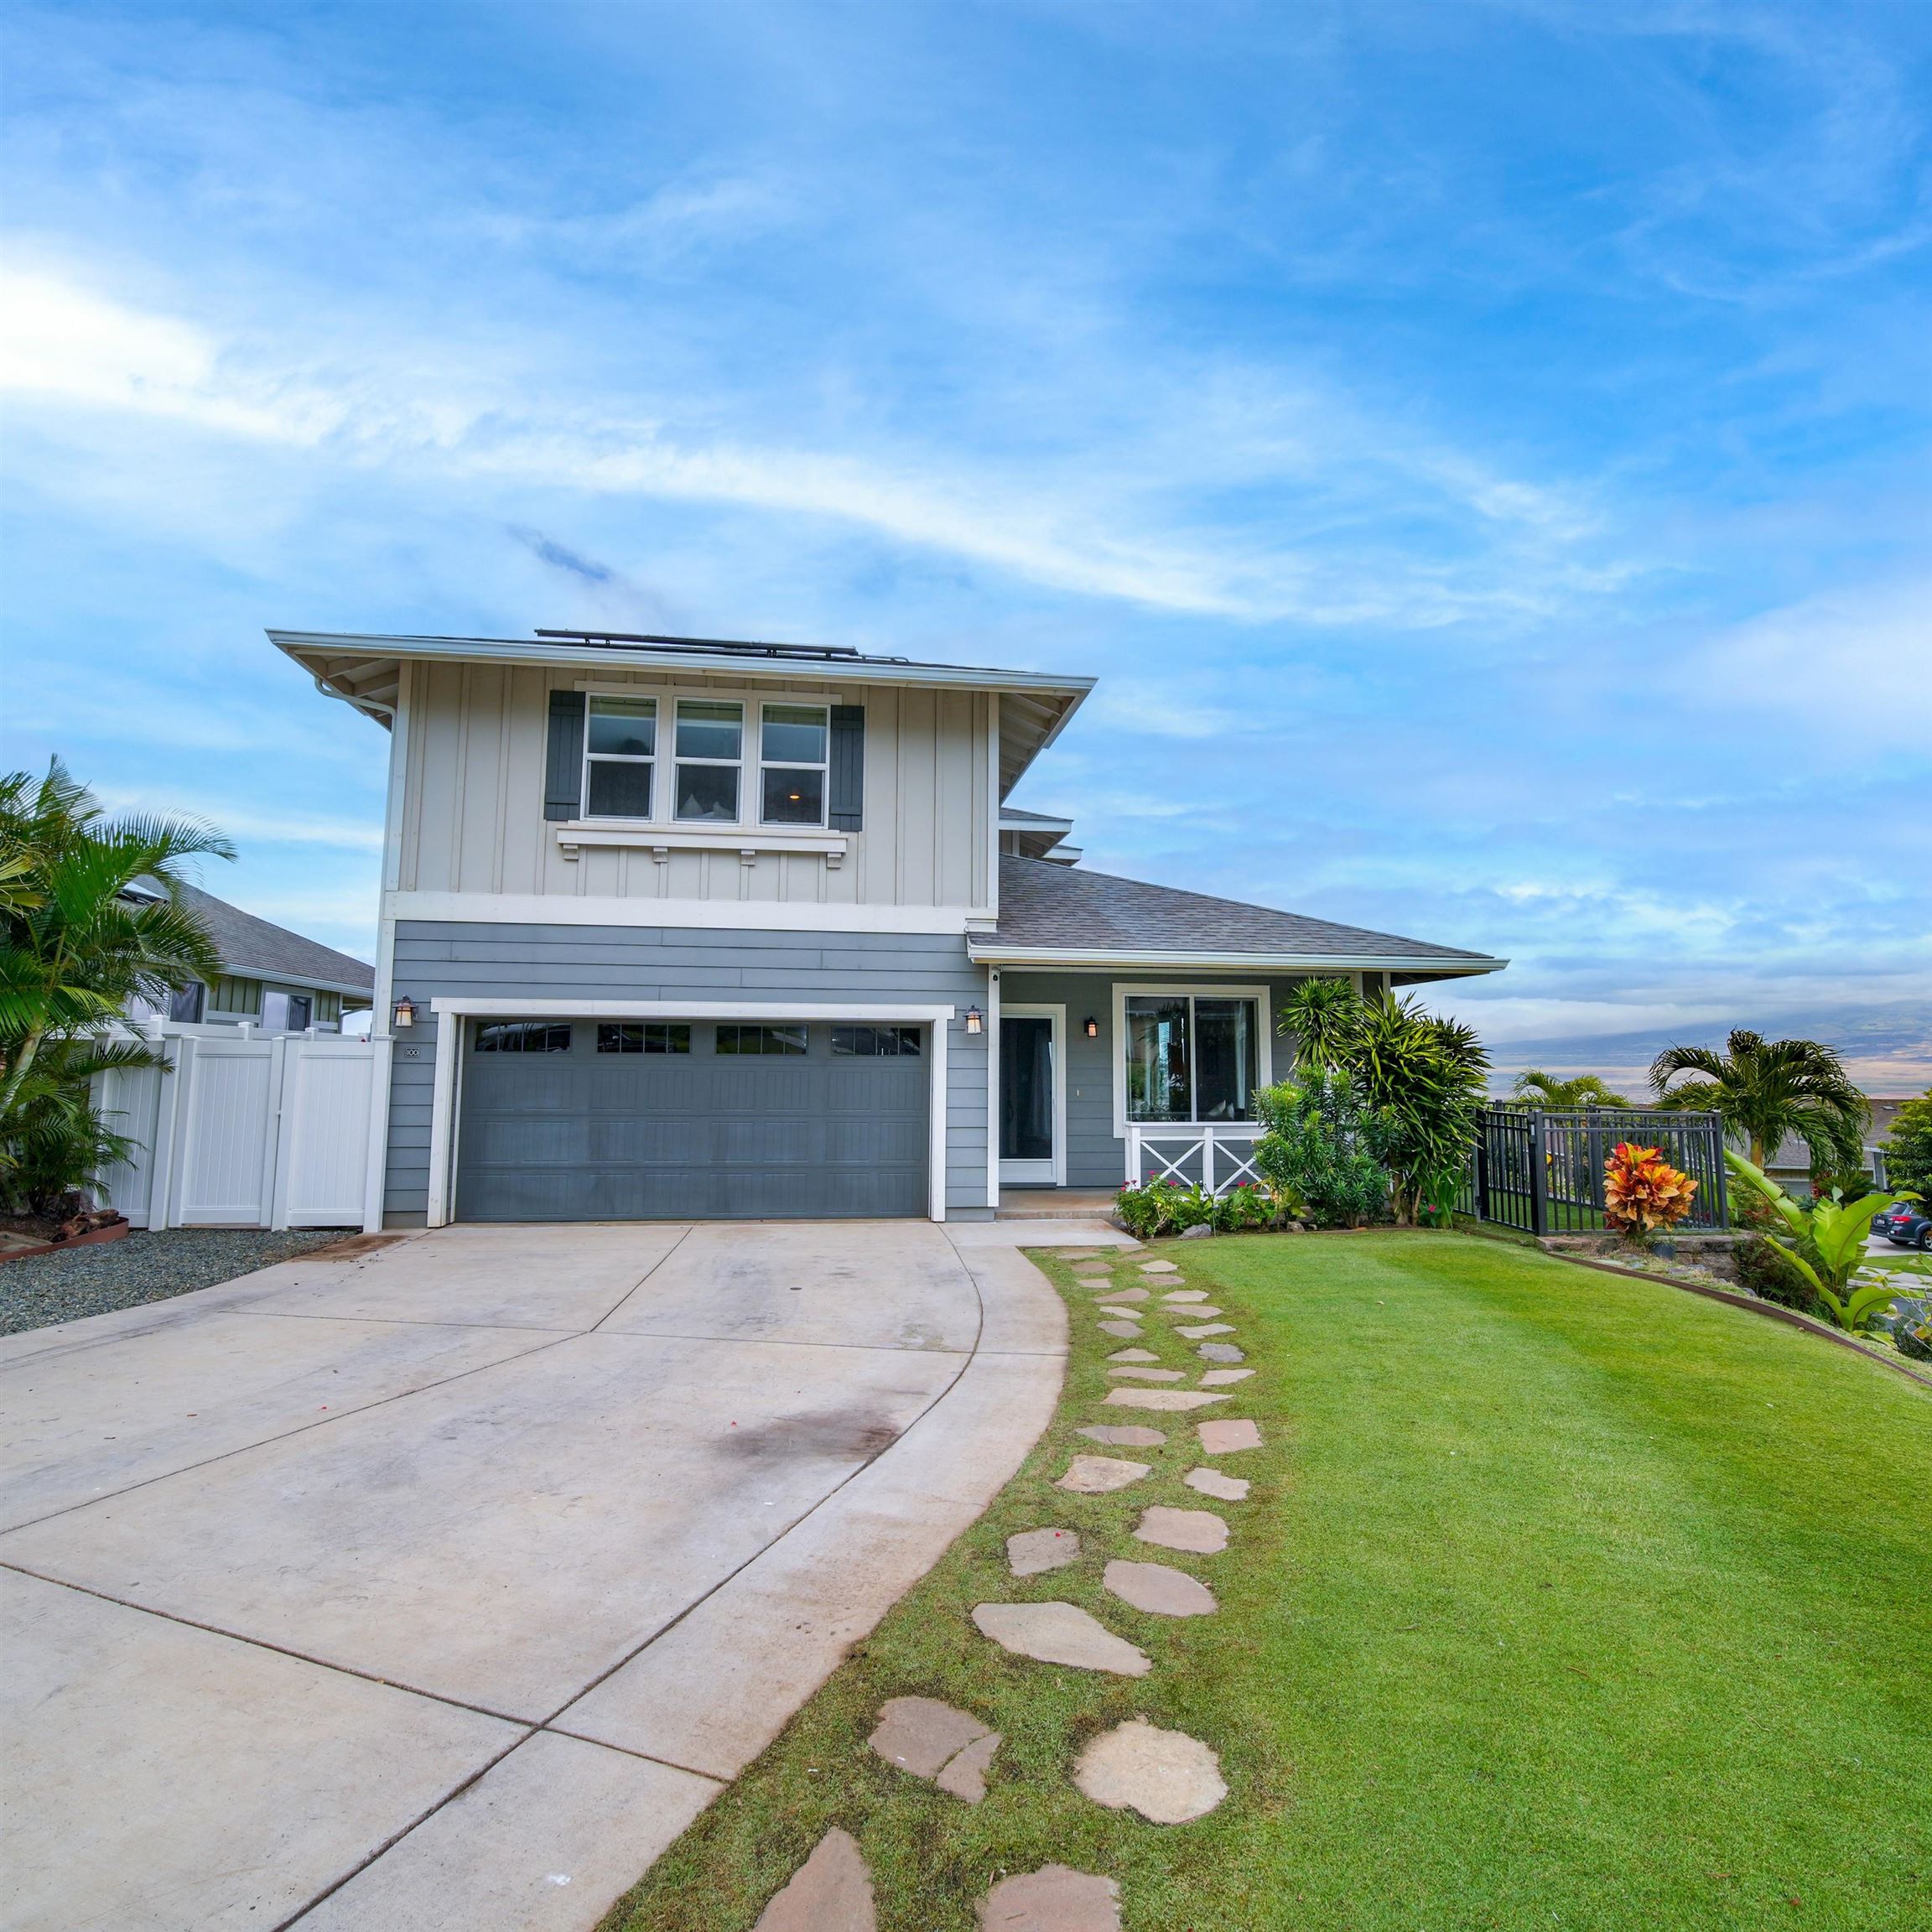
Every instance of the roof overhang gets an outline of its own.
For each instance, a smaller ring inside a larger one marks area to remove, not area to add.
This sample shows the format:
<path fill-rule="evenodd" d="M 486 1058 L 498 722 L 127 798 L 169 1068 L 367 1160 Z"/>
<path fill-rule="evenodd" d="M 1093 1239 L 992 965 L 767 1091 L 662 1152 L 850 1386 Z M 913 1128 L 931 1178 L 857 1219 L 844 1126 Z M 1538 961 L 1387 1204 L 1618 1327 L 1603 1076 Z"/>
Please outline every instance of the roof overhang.
<path fill-rule="evenodd" d="M 1096 948 L 1036 948 L 1004 945 L 993 936 L 969 941 L 969 955 L 976 964 L 1079 969 L 1201 970 L 1307 974 L 1372 971 L 1405 975 L 1411 983 L 1485 974 L 1505 969 L 1507 959 L 1466 955 L 1432 958 L 1414 955 L 1277 954 L 1241 952 L 1163 951 Z"/>
<path fill-rule="evenodd" d="M 996 668 L 933 664 L 857 656 L 763 656 L 714 647 L 692 650 L 541 638 L 511 639 L 324 633 L 270 629 L 269 640 L 306 671 L 325 694 L 341 699 L 388 726 L 397 705 L 402 662 L 418 660 L 564 667 L 659 671 L 798 684 L 911 686 L 994 693 L 999 694 L 1000 788 L 1002 800 L 1036 756 L 1055 739 L 1096 683 L 1093 678 Z"/>
<path fill-rule="evenodd" d="M 223 974 L 232 977 L 270 982 L 274 984 L 332 992 L 348 998 L 371 1000 L 373 996 L 373 980 L 361 984 L 328 979 L 304 972 L 293 972 L 282 968 L 223 961 Z"/>

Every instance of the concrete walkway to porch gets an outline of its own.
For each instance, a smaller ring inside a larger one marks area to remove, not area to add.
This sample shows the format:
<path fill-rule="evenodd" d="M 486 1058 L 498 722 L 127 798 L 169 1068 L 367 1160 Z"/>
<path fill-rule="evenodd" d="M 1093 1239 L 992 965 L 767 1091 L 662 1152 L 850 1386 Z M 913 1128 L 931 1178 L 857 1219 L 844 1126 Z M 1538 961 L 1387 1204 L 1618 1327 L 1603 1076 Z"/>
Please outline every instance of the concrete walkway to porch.
<path fill-rule="evenodd" d="M 11 1337 L 1 1345 L 0 1530 L 8 1668 L 4 1923 L 15 1932 L 228 1926 L 583 1932 L 749 1760 L 1009 1478 L 1053 1411 L 1066 1346 L 1062 1305 L 1017 1245 L 1120 1241 L 1098 1224 L 898 1223 L 447 1228 L 352 1260 L 302 1259 L 178 1300 Z"/>

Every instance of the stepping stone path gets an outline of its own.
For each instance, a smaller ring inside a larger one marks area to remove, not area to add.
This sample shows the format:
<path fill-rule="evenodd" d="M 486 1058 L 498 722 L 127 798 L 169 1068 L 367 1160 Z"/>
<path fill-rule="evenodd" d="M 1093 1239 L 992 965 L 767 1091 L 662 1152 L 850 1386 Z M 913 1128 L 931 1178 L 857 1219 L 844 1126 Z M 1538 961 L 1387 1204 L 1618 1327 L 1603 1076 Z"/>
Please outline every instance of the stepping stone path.
<path fill-rule="evenodd" d="M 1136 1717 L 1095 1739 L 1080 1757 L 1074 1774 L 1078 1788 L 1095 1802 L 1113 1810 L 1131 1809 L 1156 1824 L 1180 1824 L 1207 1815 L 1228 1794 L 1216 1753 L 1205 1744 L 1182 1733 L 1162 1730 Z"/>
<path fill-rule="evenodd" d="M 1203 1454 L 1213 1456 L 1262 1447 L 1262 1439 L 1257 1425 L 1250 1420 L 1219 1420 L 1196 1426 Z"/>
<path fill-rule="evenodd" d="M 1103 1578 L 1104 1588 L 1133 1607 L 1151 1614 L 1176 1617 L 1212 1614 L 1219 1607 L 1212 1592 L 1197 1579 L 1168 1566 L 1114 1559 L 1106 1565 Z"/>
<path fill-rule="evenodd" d="M 1009 1877 L 995 1886 L 979 1907 L 978 1921 L 980 1932 L 1120 1932 L 1118 1884 L 1112 1879 L 1081 1872 L 1061 1865 L 1050 1864 L 1036 1872 Z"/>
<path fill-rule="evenodd" d="M 1082 1427 L 1076 1432 L 1084 1437 L 1112 1446 L 1150 1447 L 1163 1446 L 1167 1439 L 1162 1431 L 1145 1426 L 1097 1425 Z"/>
<path fill-rule="evenodd" d="M 1208 1298 L 1206 1291 L 1188 1290 L 1171 1292 L 1162 1296 L 1161 1299 L 1164 1303 L 1178 1305 L 1196 1304 L 1205 1302 Z"/>
<path fill-rule="evenodd" d="M 1151 1668 L 1150 1659 L 1137 1647 L 1114 1634 L 1082 1607 L 1063 1602 L 1007 1604 L 983 1603 L 975 1607 L 971 1616 L 980 1633 L 1010 1652 L 1046 1663 L 1135 1677 L 1145 1675 Z"/>
<path fill-rule="evenodd" d="M 1100 1332 L 1118 1338 L 1131 1340 L 1139 1337 L 1144 1332 L 1136 1322 L 1114 1320 L 1103 1322 L 1098 1325 Z"/>
<path fill-rule="evenodd" d="M 1010 1573 L 1016 1576 L 1031 1576 L 1064 1567 L 1078 1561 L 1080 1554 L 1079 1537 L 1074 1531 L 1049 1527 L 1009 1535 L 1005 1545 Z"/>
<path fill-rule="evenodd" d="M 1249 1368 L 1211 1369 L 1202 1374 L 1199 1384 L 1204 1388 L 1229 1386 L 1239 1383 L 1254 1374 L 1254 1370 Z"/>
<path fill-rule="evenodd" d="M 1252 1486 L 1248 1479 L 1232 1478 L 1214 1468 L 1198 1467 L 1189 1472 L 1183 1478 L 1185 1484 L 1197 1492 L 1225 1501 L 1245 1500 Z"/>
<path fill-rule="evenodd" d="M 1151 1363 L 1158 1362 L 1160 1358 L 1156 1353 L 1143 1348 L 1131 1348 L 1114 1352 L 1108 1358 L 1112 1363 Z"/>
<path fill-rule="evenodd" d="M 1216 1335 L 1234 1332 L 1233 1325 L 1223 1322 L 1207 1322 L 1200 1324 L 1177 1327 L 1176 1332 L 1185 1337 L 1196 1340 Z"/>
<path fill-rule="evenodd" d="M 1114 1367 L 1108 1372 L 1114 1378 L 1158 1383 L 1177 1382 L 1184 1379 L 1182 1371 L 1158 1368 L 1130 1367 Z"/>
<path fill-rule="evenodd" d="M 1198 1356 L 1211 1362 L 1220 1363 L 1237 1363 L 1245 1360 L 1244 1352 L 1237 1346 L 1230 1343 L 1209 1342 L 1200 1343 L 1195 1351 Z"/>
<path fill-rule="evenodd" d="M 1229 1536 L 1226 1521 L 1213 1512 L 1176 1509 L 1165 1506 L 1149 1506 L 1134 1533 L 1136 1540 L 1192 1554 L 1215 1554 L 1225 1549 Z"/>
<path fill-rule="evenodd" d="M 1223 1312 L 1218 1307 L 1208 1306 L 1196 1306 L 1166 1311 L 1169 1312 L 1185 1315 L 1193 1318 L 1204 1321 L 1218 1317 Z"/>
<path fill-rule="evenodd" d="M 1150 1472 L 1150 1466 L 1111 1457 L 1082 1455 L 1074 1457 L 1066 1472 L 1054 1486 L 1072 1493 L 1101 1494 L 1119 1490 Z"/>
<path fill-rule="evenodd" d="M 1122 1289 L 1112 1290 L 1103 1300 L 1125 1304 L 1145 1302 L 1150 1299 L 1150 1291 L 1145 1287 L 1135 1285 Z"/>
<path fill-rule="evenodd" d="M 855 1841 L 845 1831 L 836 1827 L 828 1832 L 786 1887 L 772 1898 L 757 1921 L 753 1932 L 876 1932 L 877 1923 L 870 1873 Z"/>
<path fill-rule="evenodd" d="M 1110 1390 L 1104 1400 L 1106 1405 L 1168 1410 L 1190 1410 L 1229 1399 L 1224 1395 L 1204 1391 L 1167 1389 L 1135 1389 L 1116 1388 Z"/>
<path fill-rule="evenodd" d="M 1157 1259 L 1140 1264 L 1140 1271 L 1148 1275 L 1174 1274 L 1180 1272 L 1177 1265 L 1171 1261 L 1162 1259 Z"/>
<path fill-rule="evenodd" d="M 1001 1742 L 1001 1736 L 966 1712 L 933 1699 L 903 1696 L 889 1701 L 880 1709 L 879 1723 L 869 1741 L 871 1748 L 889 1763 L 970 1803 L 978 1804 L 985 1794 L 984 1774 Z"/>

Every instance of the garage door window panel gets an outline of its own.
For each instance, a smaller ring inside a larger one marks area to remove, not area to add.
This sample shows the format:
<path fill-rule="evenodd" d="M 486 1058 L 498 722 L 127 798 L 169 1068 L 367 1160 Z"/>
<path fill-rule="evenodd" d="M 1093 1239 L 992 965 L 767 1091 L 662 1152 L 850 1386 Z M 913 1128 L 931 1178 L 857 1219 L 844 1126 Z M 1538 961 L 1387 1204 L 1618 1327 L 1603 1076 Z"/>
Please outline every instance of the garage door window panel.
<path fill-rule="evenodd" d="M 541 1022 L 507 1021 L 480 1023 L 475 1031 L 475 1050 L 479 1053 L 558 1054 L 570 1051 L 570 1025 Z"/>
<path fill-rule="evenodd" d="M 692 1028 L 686 1023 L 600 1023 L 597 1031 L 597 1051 L 601 1054 L 626 1055 L 631 1054 L 686 1055 L 691 1052 Z"/>
<path fill-rule="evenodd" d="M 808 1031 L 805 1026 L 720 1026 L 716 1029 L 716 1053 L 721 1057 L 802 1057 L 808 1052 Z"/>

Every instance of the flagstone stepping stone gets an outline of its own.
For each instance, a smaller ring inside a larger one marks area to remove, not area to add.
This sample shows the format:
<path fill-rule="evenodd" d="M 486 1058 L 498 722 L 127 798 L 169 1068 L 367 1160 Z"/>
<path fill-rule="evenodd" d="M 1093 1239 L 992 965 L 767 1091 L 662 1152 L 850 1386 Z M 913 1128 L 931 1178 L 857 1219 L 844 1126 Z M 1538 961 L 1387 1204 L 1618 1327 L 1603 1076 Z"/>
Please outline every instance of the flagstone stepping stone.
<path fill-rule="evenodd" d="M 1009 1535 L 1005 1545 L 1010 1573 L 1018 1577 L 1038 1574 L 1068 1566 L 1079 1559 L 1080 1545 L 1078 1534 L 1067 1530 L 1047 1527 Z"/>
<path fill-rule="evenodd" d="M 1109 1370 L 1109 1376 L 1115 1378 L 1157 1383 L 1178 1382 L 1184 1379 L 1182 1371 L 1165 1368 L 1128 1366 L 1114 1368 Z"/>
<path fill-rule="evenodd" d="M 1104 1400 L 1106 1405 L 1166 1410 L 1181 1410 L 1202 1407 L 1229 1399 L 1224 1395 L 1197 1390 L 1164 1389 L 1143 1389 L 1116 1388 L 1110 1389 Z"/>
<path fill-rule="evenodd" d="M 1139 1323 L 1129 1321 L 1114 1320 L 1098 1323 L 1099 1332 L 1118 1338 L 1130 1340 L 1138 1338 L 1144 1332 Z"/>
<path fill-rule="evenodd" d="M 1181 1617 L 1211 1614 L 1219 1607 L 1211 1591 L 1192 1576 L 1165 1565 L 1114 1559 L 1106 1565 L 1103 1579 L 1104 1589 L 1136 1609 L 1152 1614 Z"/>
<path fill-rule="evenodd" d="M 786 1887 L 771 1898 L 756 1924 L 753 1932 L 876 1932 L 877 1923 L 870 1873 L 855 1841 L 847 1831 L 836 1828 L 828 1831 Z"/>
<path fill-rule="evenodd" d="M 1097 1425 L 1083 1426 L 1076 1431 L 1082 1436 L 1111 1446 L 1149 1447 L 1163 1446 L 1167 1439 L 1162 1431 L 1145 1426 Z"/>
<path fill-rule="evenodd" d="M 1218 1363 L 1237 1363 L 1245 1360 L 1244 1352 L 1235 1344 L 1210 1342 L 1199 1344 L 1196 1351 L 1197 1355 L 1207 1360 Z"/>
<path fill-rule="evenodd" d="M 1111 1457 L 1083 1455 L 1074 1457 L 1067 1470 L 1055 1486 L 1070 1493 L 1087 1494 L 1109 1493 L 1124 1488 L 1149 1473 L 1150 1466 Z"/>
<path fill-rule="evenodd" d="M 1223 1419 L 1196 1426 L 1203 1453 L 1213 1456 L 1263 1446 L 1258 1425 L 1251 1420 L 1228 1420 Z"/>
<path fill-rule="evenodd" d="M 1156 1363 L 1159 1359 L 1158 1354 L 1143 1348 L 1131 1348 L 1114 1352 L 1107 1358 L 1111 1362 L 1119 1362 Z"/>
<path fill-rule="evenodd" d="M 1218 1317 L 1223 1311 L 1218 1307 L 1208 1306 L 1196 1306 L 1165 1311 L 1170 1313 L 1186 1316 L 1191 1318 L 1205 1321 Z"/>
<path fill-rule="evenodd" d="M 1008 1877 L 994 1888 L 977 1909 L 979 1932 L 1121 1932 L 1117 1882 L 1052 1863 L 1036 1872 Z"/>
<path fill-rule="evenodd" d="M 1202 1372 L 1199 1384 L 1203 1388 L 1227 1386 L 1239 1383 L 1256 1373 L 1252 1368 L 1218 1368 Z"/>
<path fill-rule="evenodd" d="M 1068 1602 L 1053 1602 L 1010 1604 L 983 1603 L 974 1607 L 973 1620 L 983 1634 L 1010 1652 L 1043 1662 L 1135 1677 L 1144 1675 L 1152 1668 L 1150 1659 L 1138 1648 L 1111 1633 L 1087 1611 Z"/>
<path fill-rule="evenodd" d="M 1214 1468 L 1197 1467 L 1187 1472 L 1182 1479 L 1186 1485 L 1200 1493 L 1226 1501 L 1239 1501 L 1247 1498 L 1251 1485 L 1248 1479 L 1232 1478 Z"/>
<path fill-rule="evenodd" d="M 1109 1291 L 1104 1299 L 1109 1301 L 1124 1304 L 1145 1302 L 1150 1299 L 1150 1291 L 1145 1287 L 1135 1285 L 1125 1288 Z"/>
<path fill-rule="evenodd" d="M 1226 1521 L 1212 1512 L 1152 1505 L 1143 1512 L 1141 1520 L 1134 1533 L 1135 1540 L 1188 1553 L 1216 1554 L 1226 1548 L 1229 1533 Z"/>
<path fill-rule="evenodd" d="M 1093 1741 L 1083 1753 L 1073 1773 L 1078 1787 L 1093 1801 L 1111 1809 L 1131 1809 L 1154 1823 L 1181 1824 L 1211 1813 L 1228 1794 L 1216 1753 L 1210 1747 L 1183 1733 L 1160 1729 L 1141 1718 L 1133 1718 Z"/>
<path fill-rule="evenodd" d="M 1235 1332 L 1232 1324 L 1223 1322 L 1208 1322 L 1202 1324 L 1180 1327 L 1175 1332 L 1186 1338 L 1197 1340 L 1211 1336 Z"/>
<path fill-rule="evenodd" d="M 917 1696 L 893 1698 L 880 1707 L 880 1722 L 868 1741 L 870 1748 L 882 1758 L 918 1779 L 931 1780 L 963 1749 L 997 1733 L 969 1714 L 935 1699 Z"/>
<path fill-rule="evenodd" d="M 1145 1274 L 1172 1274 L 1180 1272 L 1177 1265 L 1172 1261 L 1163 1259 L 1156 1259 L 1139 1265 L 1140 1271 Z"/>
<path fill-rule="evenodd" d="M 986 1794 L 985 1774 L 1003 1740 L 998 1732 L 990 1732 L 963 1750 L 937 1774 L 934 1783 L 941 1789 L 970 1804 L 979 1804 Z"/>
<path fill-rule="evenodd" d="M 1202 1291 L 1186 1290 L 1175 1291 L 1163 1295 L 1161 1300 L 1165 1304 L 1196 1304 L 1205 1302 L 1208 1298 L 1207 1293 Z"/>

